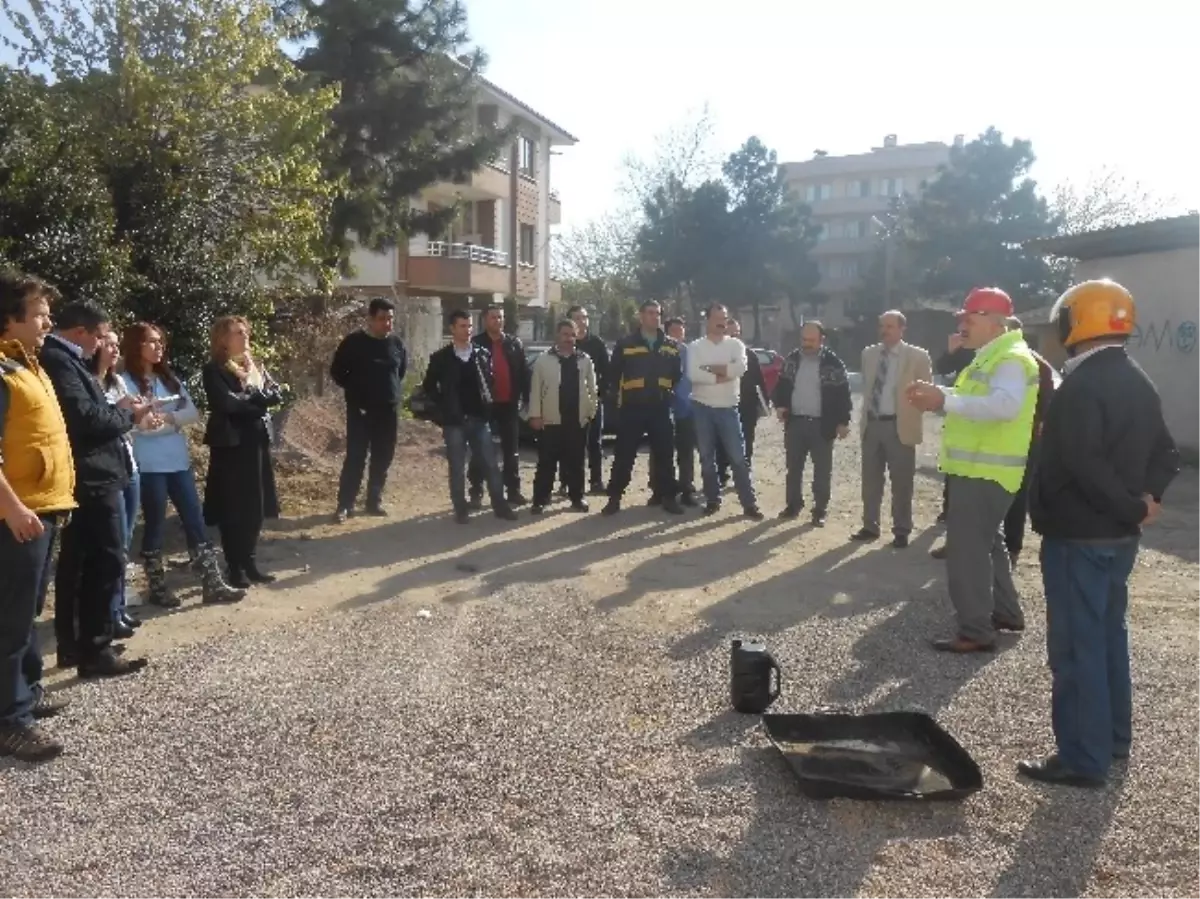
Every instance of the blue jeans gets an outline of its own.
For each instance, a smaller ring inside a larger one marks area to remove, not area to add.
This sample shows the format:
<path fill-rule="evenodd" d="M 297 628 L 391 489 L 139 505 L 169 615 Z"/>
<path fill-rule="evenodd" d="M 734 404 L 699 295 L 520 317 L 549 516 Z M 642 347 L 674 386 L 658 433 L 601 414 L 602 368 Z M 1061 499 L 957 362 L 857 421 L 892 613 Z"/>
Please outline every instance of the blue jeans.
<path fill-rule="evenodd" d="M 1087 777 L 1106 777 L 1114 751 L 1127 751 L 1131 741 L 1132 696 L 1126 615 L 1128 604 L 1128 581 L 1138 553 L 1138 542 L 1084 543 L 1045 537 L 1041 547 L 1041 562 L 1047 609 L 1048 654 L 1052 677 L 1052 721 L 1059 757 L 1068 768 Z"/>
<path fill-rule="evenodd" d="M 501 475 L 497 467 L 489 422 L 483 418 L 468 417 L 462 424 L 443 427 L 443 436 L 447 451 L 451 500 L 456 513 L 462 513 L 467 511 L 466 481 L 467 451 L 471 453 L 472 469 L 478 462 L 482 464 L 493 509 L 500 509 L 505 503 L 504 487 Z"/>
<path fill-rule="evenodd" d="M 141 473 L 141 493 L 144 528 L 141 551 L 143 555 L 161 552 L 163 547 L 167 505 L 168 498 L 179 516 L 189 549 L 194 553 L 202 545 L 208 543 L 200 502 L 192 470 L 165 473 Z"/>
<path fill-rule="evenodd" d="M 127 566 L 129 559 L 129 554 L 139 506 L 140 494 L 140 476 L 136 471 L 123 492 L 122 499 L 124 514 L 122 535 L 123 541 L 124 561 Z M 113 598 L 112 607 L 114 621 L 119 621 L 124 615 L 126 607 L 126 578 L 123 574 Z"/>
<path fill-rule="evenodd" d="M 710 505 L 717 505 L 720 501 L 717 454 L 719 446 L 725 458 L 729 460 L 736 489 L 743 508 L 748 510 L 756 507 L 756 499 L 746 455 L 740 417 L 736 407 L 720 408 L 694 403 L 693 410 L 697 442 L 700 456 L 702 479 L 706 502 Z"/>
<path fill-rule="evenodd" d="M 43 667 L 35 622 L 42 612 L 51 571 L 51 558 L 55 541 L 63 516 L 44 516 L 42 520 L 45 531 L 36 539 L 22 543 L 17 541 L 6 523 L 0 522 L 0 620 L 0 724 L 28 724 L 32 719 L 32 710 L 41 696 Z"/>

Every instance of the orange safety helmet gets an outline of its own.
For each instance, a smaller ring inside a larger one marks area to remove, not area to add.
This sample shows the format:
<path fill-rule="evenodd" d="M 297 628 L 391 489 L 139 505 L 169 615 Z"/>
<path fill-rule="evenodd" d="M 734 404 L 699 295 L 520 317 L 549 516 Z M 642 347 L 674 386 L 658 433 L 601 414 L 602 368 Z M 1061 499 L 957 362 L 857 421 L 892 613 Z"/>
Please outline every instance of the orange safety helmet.
<path fill-rule="evenodd" d="M 1136 305 L 1130 292 L 1121 285 L 1109 279 L 1084 281 L 1071 287 L 1059 298 L 1050 313 L 1050 321 L 1056 324 L 1059 337 L 1064 347 L 1069 348 L 1086 341 L 1107 337 L 1129 337 L 1136 325 Z"/>
<path fill-rule="evenodd" d="M 958 313 L 959 317 L 974 313 L 1002 315 L 1007 318 L 1012 316 L 1014 311 L 1012 300 L 1006 292 L 996 287 L 979 287 L 971 290 Z"/>

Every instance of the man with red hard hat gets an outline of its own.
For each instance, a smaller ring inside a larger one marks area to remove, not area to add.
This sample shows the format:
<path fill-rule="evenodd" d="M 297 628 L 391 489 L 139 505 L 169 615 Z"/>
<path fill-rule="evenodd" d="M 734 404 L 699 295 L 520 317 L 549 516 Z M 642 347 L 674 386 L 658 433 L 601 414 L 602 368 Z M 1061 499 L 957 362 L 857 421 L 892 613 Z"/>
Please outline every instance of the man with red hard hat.
<path fill-rule="evenodd" d="M 953 388 L 941 388 L 929 382 L 915 382 L 908 389 L 908 401 L 922 410 L 945 412 L 939 467 L 950 479 L 946 547 L 948 590 L 957 616 L 957 635 L 934 643 L 936 650 L 958 653 L 993 651 L 998 630 L 1023 631 L 1024 621 L 1003 536 L 1003 522 L 1024 477 L 1038 395 L 1038 365 L 1020 330 L 1009 331 L 1007 320 L 1013 313 L 1012 299 L 998 287 L 972 289 L 958 315 L 965 346 L 976 350 L 974 360 L 960 373 Z"/>

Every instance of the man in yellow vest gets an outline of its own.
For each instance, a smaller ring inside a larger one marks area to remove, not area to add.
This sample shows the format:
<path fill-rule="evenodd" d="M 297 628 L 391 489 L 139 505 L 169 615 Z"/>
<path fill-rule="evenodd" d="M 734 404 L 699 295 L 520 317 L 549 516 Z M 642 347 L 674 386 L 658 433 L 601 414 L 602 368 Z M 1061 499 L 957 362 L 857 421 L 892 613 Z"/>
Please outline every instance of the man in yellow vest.
<path fill-rule="evenodd" d="M 33 277 L 0 271 L 0 517 L 0 689 L 0 755 L 27 761 L 41 761 L 59 755 L 63 746 L 35 725 L 35 719 L 48 718 L 61 710 L 65 702 L 42 691 L 42 659 L 36 638 L 35 621 L 43 608 L 56 536 L 74 507 L 75 470 L 65 423 L 51 382 L 35 358 L 51 326 L 50 302 L 58 297 L 53 287 Z"/>
<path fill-rule="evenodd" d="M 945 418 L 939 467 L 950 480 L 946 546 L 948 591 L 956 612 L 958 629 L 955 637 L 933 643 L 937 650 L 959 653 L 994 651 L 997 630 L 1023 631 L 1024 621 L 1003 536 L 1003 521 L 1022 482 L 1031 441 L 1033 419 L 1038 396 L 1039 368 L 1020 331 L 1008 330 L 1007 319 L 1014 312 L 1010 297 L 999 288 L 977 288 L 969 294 L 959 315 L 965 345 L 976 350 L 974 360 L 959 375 L 953 389 L 943 389 L 927 382 L 916 382 L 907 390 L 910 403 L 925 411 L 944 411 Z"/>

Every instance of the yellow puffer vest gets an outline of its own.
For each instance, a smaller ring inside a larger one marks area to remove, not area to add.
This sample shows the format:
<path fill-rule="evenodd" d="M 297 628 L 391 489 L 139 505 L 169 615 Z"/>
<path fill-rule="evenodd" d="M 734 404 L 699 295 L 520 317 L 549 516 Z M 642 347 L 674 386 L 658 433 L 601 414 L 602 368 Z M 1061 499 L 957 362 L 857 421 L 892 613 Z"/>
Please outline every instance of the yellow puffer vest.
<path fill-rule="evenodd" d="M 75 508 L 75 468 L 65 423 L 52 383 L 36 362 L 17 341 L 0 341 L 0 376 L 7 388 L 8 404 L 0 445 L 1 471 L 21 502 L 33 512 L 44 513 L 67 511 Z"/>
<path fill-rule="evenodd" d="M 958 376 L 954 388 L 956 395 L 981 397 L 990 394 L 992 377 L 997 367 L 1006 362 L 1019 361 L 1025 371 L 1028 386 L 1021 409 L 1016 417 L 1008 421 L 974 420 L 950 412 L 945 416 L 939 468 L 947 474 L 995 481 L 1015 495 L 1022 481 L 1032 437 L 1033 420 L 1038 398 L 1039 370 L 1036 360 L 1019 331 L 1011 331 L 988 344 Z"/>

